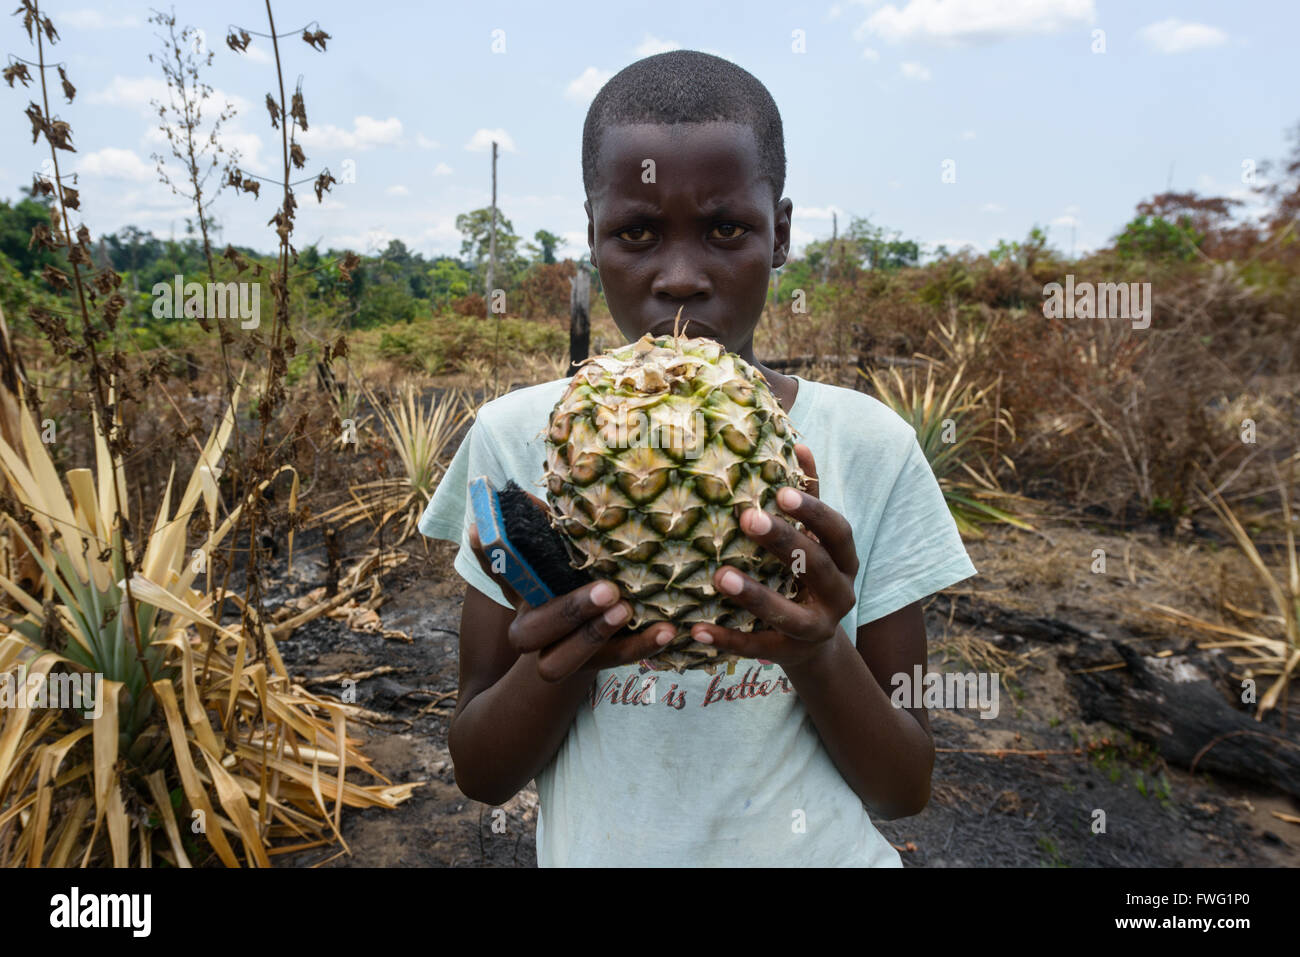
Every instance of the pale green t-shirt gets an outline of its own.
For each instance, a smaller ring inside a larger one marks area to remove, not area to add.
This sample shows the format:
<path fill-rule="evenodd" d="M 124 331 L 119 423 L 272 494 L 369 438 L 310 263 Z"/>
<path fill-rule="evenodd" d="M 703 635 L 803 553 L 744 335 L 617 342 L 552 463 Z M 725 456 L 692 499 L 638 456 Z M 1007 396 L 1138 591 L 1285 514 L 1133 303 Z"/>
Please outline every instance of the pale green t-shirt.
<path fill-rule="evenodd" d="M 540 800 L 537 834 L 538 866 L 903 866 L 898 853 L 874 826 L 863 804 L 835 766 L 789 679 L 779 666 L 746 659 L 731 673 L 646 671 L 635 665 L 600 671 L 557 753 L 536 779 Z M 799 387 L 789 418 L 815 457 L 822 500 L 849 519 L 858 553 L 857 605 L 841 622 L 856 641 L 856 628 L 976 574 L 912 427 L 879 401 L 856 391 L 795 377 Z M 477 590 L 510 608 L 502 593 L 478 564 L 468 544 L 467 482 L 485 474 L 501 489 L 509 478 L 543 498 L 544 448 L 541 433 L 568 380 L 560 379 L 507 394 L 483 406 L 418 524 L 423 535 L 460 542 L 454 568 Z"/>

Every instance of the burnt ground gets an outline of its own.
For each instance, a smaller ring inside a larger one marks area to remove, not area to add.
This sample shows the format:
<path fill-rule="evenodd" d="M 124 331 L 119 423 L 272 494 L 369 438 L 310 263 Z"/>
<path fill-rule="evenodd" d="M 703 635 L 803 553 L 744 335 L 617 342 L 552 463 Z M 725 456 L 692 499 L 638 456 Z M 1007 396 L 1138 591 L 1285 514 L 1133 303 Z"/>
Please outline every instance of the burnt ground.
<path fill-rule="evenodd" d="M 1300 827 L 1273 814 L 1300 815 L 1300 803 L 1279 791 L 1170 766 L 1148 748 L 1107 724 L 1084 722 L 1061 663 L 1074 651 L 1071 641 L 1045 641 L 948 620 L 943 595 L 927 611 L 931 669 L 972 671 L 992 653 L 1004 667 L 998 719 L 982 720 L 973 711 L 931 710 L 937 753 L 930 805 L 917 817 L 876 823 L 910 867 L 1295 866 L 1300 863 Z M 319 617 L 279 645 L 289 670 L 303 678 L 391 667 L 393 672 L 357 681 L 357 704 L 386 719 L 349 723 L 374 765 L 392 781 L 426 781 L 396 810 L 345 810 L 342 831 L 349 848 L 318 848 L 276 858 L 281 867 L 420 866 L 535 866 L 536 791 L 530 786 L 502 807 L 504 819 L 458 791 L 447 745 L 448 724 L 457 687 L 457 633 L 464 584 L 451 567 L 455 546 L 415 536 L 403 546 L 412 558 L 384 576 L 383 628 L 407 632 L 412 642 L 351 631 L 339 621 Z M 1053 615 L 1091 633 L 1143 645 L 1149 654 L 1165 640 L 1133 627 L 1131 597 L 1174 602 L 1169 591 L 1190 581 L 1186 545 L 1163 545 L 1156 535 L 1113 537 L 1095 529 L 1051 528 L 1050 540 L 1007 529 L 967 546 L 981 575 L 953 591 L 975 593 L 1000 607 Z M 293 577 L 284 577 L 284 554 L 273 563 L 269 604 L 324 584 L 323 552 L 307 537 L 296 544 Z M 1097 542 L 1125 560 L 1110 576 L 1086 574 Z M 1292 701 L 1289 737 L 1300 737 L 1300 702 Z M 1106 813 L 1106 833 L 1093 834 L 1090 825 L 1098 808 Z M 363 536 L 353 534 L 343 554 L 351 558 L 361 553 Z M 435 695 L 446 693 L 437 711 L 427 711 Z M 342 690 L 324 683 L 313 690 L 338 694 Z M 1036 756 L 1027 751 L 1066 752 Z"/>

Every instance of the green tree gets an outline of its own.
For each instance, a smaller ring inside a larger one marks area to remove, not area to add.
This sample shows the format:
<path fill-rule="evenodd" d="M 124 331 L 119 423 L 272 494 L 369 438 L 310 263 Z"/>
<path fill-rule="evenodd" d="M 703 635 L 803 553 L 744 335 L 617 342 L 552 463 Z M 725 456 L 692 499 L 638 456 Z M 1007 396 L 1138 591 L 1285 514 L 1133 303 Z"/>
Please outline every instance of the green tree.
<path fill-rule="evenodd" d="M 461 248 L 461 257 L 468 262 L 481 284 L 486 278 L 486 270 L 489 257 L 492 212 L 489 206 L 456 217 L 456 227 L 464 237 Z M 496 217 L 496 282 L 503 288 L 514 284 L 528 264 L 518 253 L 519 237 L 515 234 L 513 225 L 498 209 Z"/>
<path fill-rule="evenodd" d="M 1014 263 L 1027 268 L 1031 267 L 1037 260 L 1052 256 L 1056 252 L 1049 247 L 1046 232 L 1036 224 L 1028 233 L 1024 242 L 1009 242 L 1002 239 L 988 255 L 993 264 Z"/>
<path fill-rule="evenodd" d="M 1191 260 L 1205 236 L 1196 230 L 1188 216 L 1180 216 L 1175 223 L 1158 216 L 1144 215 L 1132 219 L 1115 239 L 1116 250 L 1123 259 L 1160 260 L 1164 259 Z"/>
<path fill-rule="evenodd" d="M 920 253 L 919 244 L 912 240 L 903 240 L 899 231 L 888 234 L 884 228 L 873 224 L 866 218 L 854 216 L 845 237 L 856 252 L 859 264 L 865 268 L 874 269 L 893 270 L 918 265 Z"/>
<path fill-rule="evenodd" d="M 429 298 L 435 304 L 444 305 L 454 299 L 468 295 L 474 282 L 474 275 L 462 267 L 461 263 L 451 257 L 439 257 L 428 271 L 430 289 Z"/>
<path fill-rule="evenodd" d="M 401 283 L 388 281 L 380 281 L 370 286 L 362 296 L 358 316 L 358 326 L 365 327 L 396 322 L 410 323 L 419 310 L 419 302 L 409 294 Z"/>
<path fill-rule="evenodd" d="M 532 258 L 534 263 L 552 264 L 556 262 L 554 252 L 557 246 L 563 242 L 561 237 L 542 228 L 536 232 L 534 236 L 535 243 L 525 244 L 525 249 Z"/>
<path fill-rule="evenodd" d="M 29 246 L 32 236 L 32 229 L 39 224 L 49 225 L 50 198 L 43 196 L 33 198 L 31 188 L 24 188 L 28 196 L 12 206 L 9 202 L 0 202 L 0 252 L 23 277 L 38 274 L 48 265 L 59 265 L 59 259 L 48 250 L 38 245 Z"/>

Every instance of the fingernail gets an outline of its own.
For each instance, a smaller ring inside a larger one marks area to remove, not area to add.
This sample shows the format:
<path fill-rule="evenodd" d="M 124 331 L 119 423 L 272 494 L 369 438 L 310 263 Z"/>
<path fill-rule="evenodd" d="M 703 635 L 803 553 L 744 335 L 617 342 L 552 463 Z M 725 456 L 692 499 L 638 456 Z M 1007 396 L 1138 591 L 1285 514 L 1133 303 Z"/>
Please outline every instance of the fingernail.
<path fill-rule="evenodd" d="M 629 607 L 621 603 L 606 611 L 603 617 L 605 622 L 611 626 L 620 624 L 630 616 Z"/>
<path fill-rule="evenodd" d="M 772 528 L 772 522 L 770 516 L 765 512 L 759 509 L 751 509 L 749 523 L 752 531 L 756 534 L 762 535 L 767 533 Z"/>
<path fill-rule="evenodd" d="M 731 569 L 727 569 L 721 574 L 719 582 L 719 587 L 725 592 L 732 595 L 737 595 L 743 590 L 743 579 L 739 573 Z"/>
<path fill-rule="evenodd" d="M 661 646 L 668 644 L 672 640 L 675 635 L 674 629 L 669 628 L 660 629 L 659 633 L 656 637 L 656 643 Z"/>
<path fill-rule="evenodd" d="M 712 644 L 713 640 L 712 637 L 708 631 L 703 629 L 698 629 L 692 632 L 693 639 L 698 642 L 704 644 Z"/>
<path fill-rule="evenodd" d="M 591 591 L 590 596 L 593 603 L 598 606 L 604 606 L 612 604 L 618 598 L 618 591 L 613 585 L 607 582 L 599 582 Z"/>
<path fill-rule="evenodd" d="M 802 495 L 797 490 L 787 487 L 782 489 L 778 493 L 778 502 L 785 510 L 791 510 L 798 507 L 802 499 Z"/>

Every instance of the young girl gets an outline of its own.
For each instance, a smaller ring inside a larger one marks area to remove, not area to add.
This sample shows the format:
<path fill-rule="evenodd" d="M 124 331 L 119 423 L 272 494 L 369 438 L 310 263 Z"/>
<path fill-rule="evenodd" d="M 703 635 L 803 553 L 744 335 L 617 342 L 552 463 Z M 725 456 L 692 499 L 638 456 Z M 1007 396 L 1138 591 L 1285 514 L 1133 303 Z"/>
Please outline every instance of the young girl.
<path fill-rule="evenodd" d="M 976 573 L 911 427 L 873 397 L 767 369 L 753 355 L 753 335 L 766 298 L 771 269 L 783 265 L 789 252 L 792 203 L 783 196 L 785 161 L 781 116 L 764 85 L 723 58 L 677 50 L 638 61 L 612 78 L 592 102 L 583 130 L 583 169 L 590 250 L 614 321 L 629 341 L 670 331 L 681 307 L 692 335 L 714 338 L 762 372 L 800 435 L 799 464 L 813 480 L 804 492 L 783 489 L 776 501 L 807 533 L 751 509 L 741 517 L 742 531 L 788 563 L 799 548 L 806 566 L 796 598 L 789 600 L 733 568 L 719 568 L 713 584 L 772 628 L 746 633 L 708 624 L 694 625 L 691 637 L 745 659 L 730 673 L 651 671 L 637 665 L 673 638 L 674 628 L 663 622 L 629 633 L 630 607 L 610 581 L 595 581 L 532 609 L 490 569 L 467 510 L 467 482 L 479 474 L 534 490 L 543 477 L 542 431 L 568 380 L 561 379 L 508 394 L 483 406 L 420 521 L 423 534 L 461 542 L 455 565 L 468 583 L 460 631 L 460 694 L 448 737 L 458 785 L 467 796 L 488 804 L 503 804 L 535 777 L 541 804 L 536 835 L 539 866 L 902 866 L 899 856 L 870 818 L 919 814 L 928 801 L 934 750 L 926 711 L 893 706 L 890 689 L 927 663 L 922 599 Z"/>

